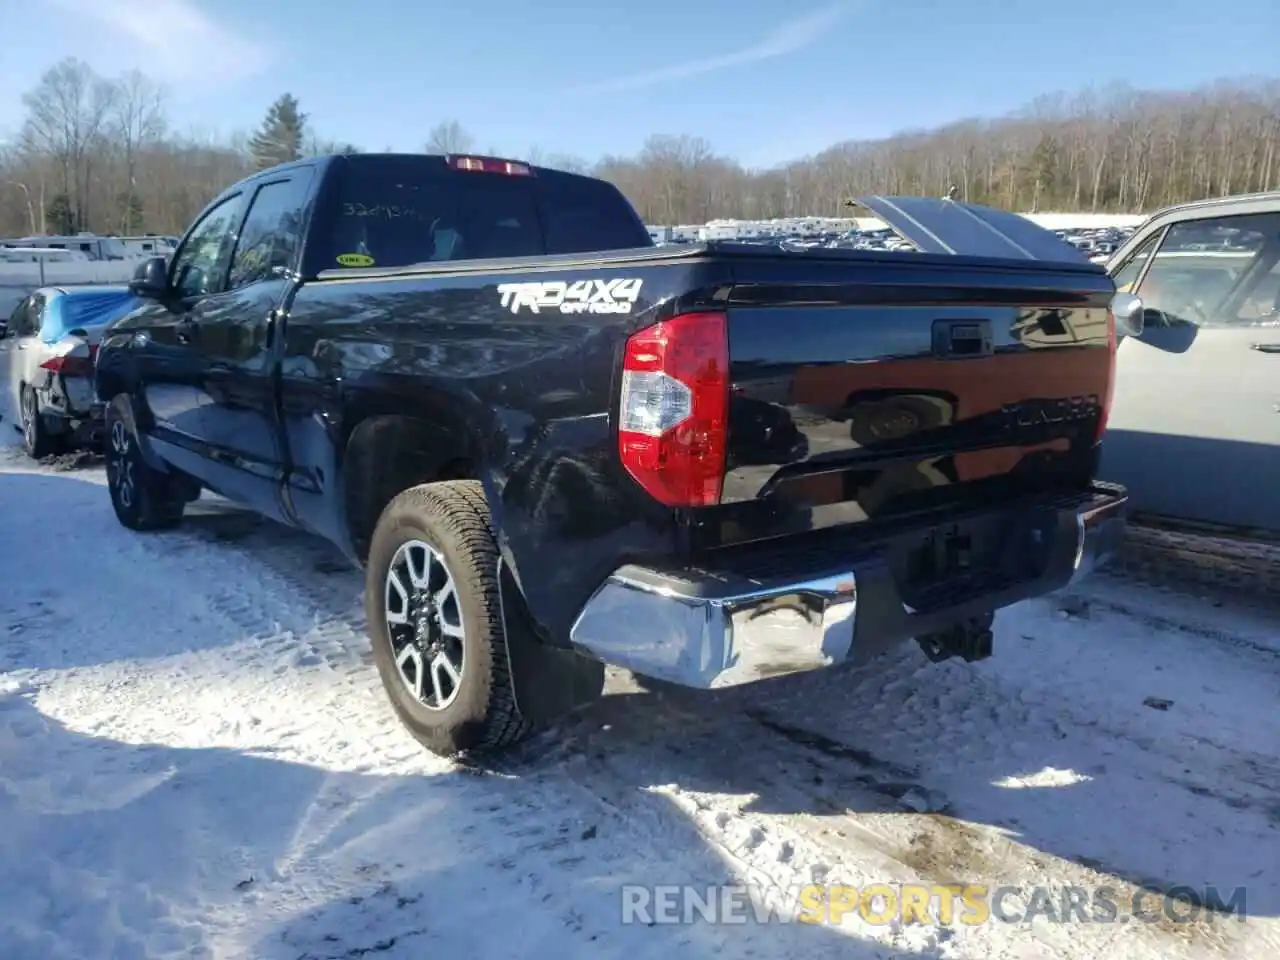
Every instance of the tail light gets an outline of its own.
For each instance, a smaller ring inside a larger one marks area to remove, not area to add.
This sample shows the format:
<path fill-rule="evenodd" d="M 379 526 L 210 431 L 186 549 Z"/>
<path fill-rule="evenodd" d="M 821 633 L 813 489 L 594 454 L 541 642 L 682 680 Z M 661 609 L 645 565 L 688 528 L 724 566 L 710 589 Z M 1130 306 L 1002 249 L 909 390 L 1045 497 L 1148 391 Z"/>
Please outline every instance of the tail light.
<path fill-rule="evenodd" d="M 1110 308 L 1107 312 L 1108 365 L 1107 380 L 1102 400 L 1095 443 L 1101 442 L 1106 430 L 1114 398 L 1117 369 L 1117 354 L 1118 348 L 1115 317 Z"/>
<path fill-rule="evenodd" d="M 514 161 L 490 157 L 448 155 L 445 162 L 453 169 L 463 171 L 483 172 L 517 176 L 533 176 L 533 171 L 528 165 Z"/>
<path fill-rule="evenodd" d="M 88 345 L 88 355 L 76 355 L 66 354 L 52 357 L 41 363 L 39 367 L 57 374 L 72 376 L 93 376 L 97 345 Z"/>
<path fill-rule="evenodd" d="M 673 507 L 700 507 L 720 502 L 726 456 L 729 379 L 727 321 L 723 312 L 687 313 L 640 330 L 628 339 L 624 355 L 620 405 L 619 452 L 624 469 L 656 500 Z"/>

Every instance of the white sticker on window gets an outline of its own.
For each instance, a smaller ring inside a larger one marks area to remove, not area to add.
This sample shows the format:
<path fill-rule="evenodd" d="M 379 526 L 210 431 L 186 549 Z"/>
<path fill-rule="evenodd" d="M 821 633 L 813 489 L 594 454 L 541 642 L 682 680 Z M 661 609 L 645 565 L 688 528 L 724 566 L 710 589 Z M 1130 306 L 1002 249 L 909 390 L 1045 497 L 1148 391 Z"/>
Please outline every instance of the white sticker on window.
<path fill-rule="evenodd" d="M 554 281 L 499 284 L 498 288 L 502 306 L 515 314 L 524 309 L 536 314 L 545 309 L 565 314 L 630 314 L 638 299 L 643 280 L 632 278 L 606 280 Z"/>

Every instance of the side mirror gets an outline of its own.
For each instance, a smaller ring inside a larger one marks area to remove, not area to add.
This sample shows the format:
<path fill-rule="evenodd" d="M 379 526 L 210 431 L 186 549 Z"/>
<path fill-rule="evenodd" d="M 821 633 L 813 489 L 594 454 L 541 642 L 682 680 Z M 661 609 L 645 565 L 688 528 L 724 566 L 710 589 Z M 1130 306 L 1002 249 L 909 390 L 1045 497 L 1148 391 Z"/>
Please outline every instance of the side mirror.
<path fill-rule="evenodd" d="M 128 284 L 129 291 L 136 296 L 154 299 L 160 299 L 168 294 L 168 269 L 165 259 L 161 257 L 153 257 L 142 262 L 135 271 L 133 279 Z"/>
<path fill-rule="evenodd" d="M 1115 318 L 1117 336 L 1140 337 L 1144 330 L 1145 308 L 1140 298 L 1132 294 L 1126 293 L 1116 293 L 1113 299 L 1112 306 L 1112 312 Z"/>
<path fill-rule="evenodd" d="M 0 320 L 0 339 L 7 337 L 8 333 L 8 329 L 7 320 Z"/>

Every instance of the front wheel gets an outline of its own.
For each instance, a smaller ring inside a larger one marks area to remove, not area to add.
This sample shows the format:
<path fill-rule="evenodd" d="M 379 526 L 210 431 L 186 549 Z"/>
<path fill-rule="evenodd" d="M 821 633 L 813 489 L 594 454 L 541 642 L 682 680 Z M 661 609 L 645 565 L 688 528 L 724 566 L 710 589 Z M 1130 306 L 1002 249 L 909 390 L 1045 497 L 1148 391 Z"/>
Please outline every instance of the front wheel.
<path fill-rule="evenodd" d="M 154 468 L 143 458 L 132 424 L 132 417 L 125 397 L 117 397 L 108 406 L 105 413 L 105 435 L 104 451 L 109 491 L 113 508 L 119 522 L 127 528 L 138 531 L 170 529 L 180 523 L 187 499 L 177 477 Z"/>
<path fill-rule="evenodd" d="M 366 616 L 381 681 L 401 722 L 427 749 L 445 756 L 504 748 L 524 738 L 532 729 L 517 706 L 499 593 L 498 552 L 481 483 L 474 481 L 450 481 L 413 487 L 397 495 L 382 512 L 373 536 L 366 573 Z"/>

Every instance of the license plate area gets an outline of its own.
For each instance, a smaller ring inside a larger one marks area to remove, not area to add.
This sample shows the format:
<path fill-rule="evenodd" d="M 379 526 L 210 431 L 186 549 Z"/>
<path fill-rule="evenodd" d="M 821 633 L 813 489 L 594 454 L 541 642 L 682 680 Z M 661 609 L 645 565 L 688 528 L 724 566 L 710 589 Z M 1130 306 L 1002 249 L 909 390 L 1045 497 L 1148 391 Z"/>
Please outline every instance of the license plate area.
<path fill-rule="evenodd" d="M 917 545 L 906 551 L 906 586 L 927 586 L 945 578 L 952 578 L 970 571 L 974 563 L 974 534 L 955 525 L 930 530 Z"/>
<path fill-rule="evenodd" d="M 907 606 L 918 612 L 930 612 L 958 604 L 978 594 L 1002 589 L 1019 576 L 1009 551 L 1013 533 L 1008 522 L 1000 518 L 976 518 L 970 520 L 936 526 L 900 540 L 890 554 L 890 563 L 898 591 Z"/>

